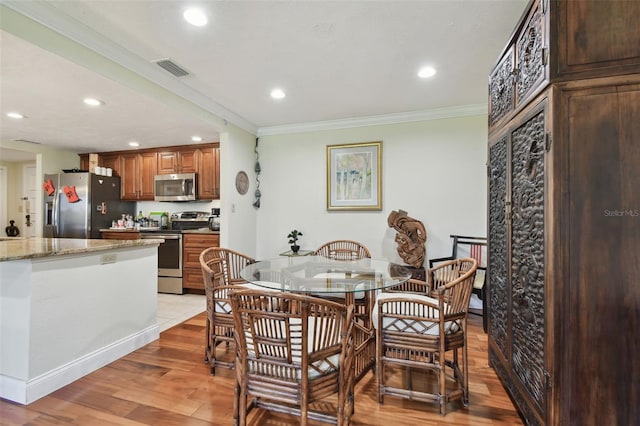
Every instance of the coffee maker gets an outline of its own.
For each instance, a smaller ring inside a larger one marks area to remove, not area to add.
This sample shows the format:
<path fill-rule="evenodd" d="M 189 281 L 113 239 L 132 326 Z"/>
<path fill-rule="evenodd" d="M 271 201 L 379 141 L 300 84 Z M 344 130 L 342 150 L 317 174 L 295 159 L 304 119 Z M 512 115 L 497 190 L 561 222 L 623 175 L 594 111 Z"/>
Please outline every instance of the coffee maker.
<path fill-rule="evenodd" d="M 218 208 L 212 208 L 211 211 L 211 215 L 209 219 L 209 229 L 212 231 L 219 231 L 220 229 L 220 209 Z"/>

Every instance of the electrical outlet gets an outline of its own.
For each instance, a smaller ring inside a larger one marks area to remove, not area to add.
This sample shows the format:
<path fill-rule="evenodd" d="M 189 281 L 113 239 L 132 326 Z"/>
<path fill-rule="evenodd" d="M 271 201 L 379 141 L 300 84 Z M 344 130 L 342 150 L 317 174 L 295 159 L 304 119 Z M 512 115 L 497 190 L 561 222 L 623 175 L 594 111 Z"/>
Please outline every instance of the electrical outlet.
<path fill-rule="evenodd" d="M 235 213 L 235 205 L 233 202 L 231 205 L 231 212 L 234 213 Z"/>
<path fill-rule="evenodd" d="M 105 254 L 101 255 L 100 262 L 100 264 L 108 264 L 115 263 L 117 259 L 117 254 L 115 253 L 111 253 L 109 254 Z"/>

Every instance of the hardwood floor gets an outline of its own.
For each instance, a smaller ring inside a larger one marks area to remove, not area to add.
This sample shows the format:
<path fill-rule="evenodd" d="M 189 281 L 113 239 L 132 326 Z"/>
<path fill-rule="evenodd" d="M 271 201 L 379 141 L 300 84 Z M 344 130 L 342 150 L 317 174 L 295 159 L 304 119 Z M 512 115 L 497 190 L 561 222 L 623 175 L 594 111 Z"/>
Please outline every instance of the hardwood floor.
<path fill-rule="evenodd" d="M 8 426 L 17 425 L 188 425 L 231 425 L 233 421 L 233 385 L 232 372 L 218 368 L 216 376 L 210 376 L 208 366 L 203 362 L 205 317 L 203 313 L 162 333 L 159 340 L 148 345 L 27 406 L 0 400 L 0 424 Z M 471 315 L 468 340 L 470 367 L 470 405 L 465 408 L 458 402 L 450 403 L 446 417 L 439 416 L 437 404 L 418 403 L 386 396 L 384 405 L 378 405 L 374 373 L 370 373 L 356 386 L 356 405 L 352 425 L 392 426 L 412 425 L 522 425 L 521 421 L 504 389 L 487 363 L 487 335 L 482 332 L 481 317 Z M 298 418 L 255 410 L 249 417 L 249 425 L 298 425 Z M 310 422 L 314 426 L 322 423 Z"/>

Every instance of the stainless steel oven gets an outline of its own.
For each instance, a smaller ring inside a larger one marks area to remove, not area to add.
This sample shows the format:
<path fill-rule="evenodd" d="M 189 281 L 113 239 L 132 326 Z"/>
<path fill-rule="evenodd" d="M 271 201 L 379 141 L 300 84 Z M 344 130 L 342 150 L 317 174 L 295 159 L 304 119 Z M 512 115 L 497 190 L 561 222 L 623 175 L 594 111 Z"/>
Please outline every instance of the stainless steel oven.
<path fill-rule="evenodd" d="M 141 234 L 141 238 L 146 239 L 156 238 L 160 239 L 164 239 L 164 243 L 161 243 L 158 248 L 158 292 L 163 293 L 183 294 L 182 279 L 182 265 L 183 261 L 182 256 L 182 236 L 180 232 L 162 231 L 158 231 L 149 233 L 145 232 Z"/>

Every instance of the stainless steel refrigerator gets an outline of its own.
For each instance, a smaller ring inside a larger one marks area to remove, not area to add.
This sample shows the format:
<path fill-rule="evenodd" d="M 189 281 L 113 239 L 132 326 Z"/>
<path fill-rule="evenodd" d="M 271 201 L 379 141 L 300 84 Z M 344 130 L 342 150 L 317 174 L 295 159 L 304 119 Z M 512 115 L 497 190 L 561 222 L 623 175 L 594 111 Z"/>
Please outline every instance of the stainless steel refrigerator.
<path fill-rule="evenodd" d="M 44 227 L 43 236 L 47 237 L 96 239 L 101 238 L 100 229 L 111 228 L 113 220 L 121 219 L 123 214 L 134 215 L 136 205 L 132 202 L 125 202 L 120 200 L 120 177 L 112 177 L 97 175 L 89 173 L 64 173 L 52 175 L 45 175 L 44 188 Z"/>

